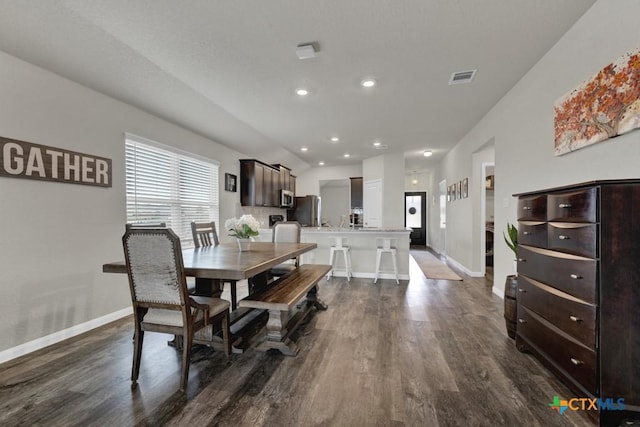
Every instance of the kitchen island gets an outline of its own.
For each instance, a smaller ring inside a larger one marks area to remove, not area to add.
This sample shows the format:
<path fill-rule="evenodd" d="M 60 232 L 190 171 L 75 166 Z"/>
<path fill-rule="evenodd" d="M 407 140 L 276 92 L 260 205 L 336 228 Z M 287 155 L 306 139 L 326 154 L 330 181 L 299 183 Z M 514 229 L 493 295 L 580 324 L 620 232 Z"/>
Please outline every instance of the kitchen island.
<path fill-rule="evenodd" d="M 410 228 L 371 228 L 367 227 L 355 228 L 320 227 L 302 227 L 301 242 L 317 244 L 317 248 L 301 256 L 301 263 L 322 264 L 329 264 L 330 237 L 344 237 L 348 239 L 346 245 L 350 246 L 352 270 L 353 277 L 374 279 L 377 247 L 375 238 L 385 238 L 396 239 L 398 274 L 399 280 L 409 280 L 409 268 Z M 391 256 L 383 253 L 379 279 L 394 279 L 393 266 Z M 335 264 L 336 268 L 335 276 L 345 276 L 342 256 L 336 256 Z M 260 237 L 261 241 L 272 241 L 272 229 L 260 229 Z"/>

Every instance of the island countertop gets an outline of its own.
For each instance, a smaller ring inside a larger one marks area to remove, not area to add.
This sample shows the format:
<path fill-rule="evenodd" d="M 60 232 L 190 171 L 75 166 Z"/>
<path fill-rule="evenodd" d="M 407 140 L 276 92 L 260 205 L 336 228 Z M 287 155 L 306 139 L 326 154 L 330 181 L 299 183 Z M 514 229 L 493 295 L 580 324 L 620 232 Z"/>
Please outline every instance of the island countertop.
<path fill-rule="evenodd" d="M 301 227 L 301 242 L 317 243 L 317 249 L 302 255 L 302 263 L 308 263 L 329 264 L 329 251 L 331 243 L 330 238 L 340 236 L 347 239 L 346 243 L 350 248 L 353 277 L 370 278 L 374 277 L 376 262 L 376 254 L 380 238 L 386 238 L 393 239 L 397 252 L 398 275 L 400 280 L 409 280 L 410 235 L 412 228 L 396 227 L 359 227 L 353 228 L 341 227 Z M 381 259 L 381 278 L 390 279 L 395 276 L 391 274 L 392 266 L 392 260 L 388 255 Z M 260 230 L 260 240 L 265 241 L 272 241 L 272 229 L 265 228 Z M 338 276 L 344 276 L 343 267 L 339 266 L 334 273 Z M 341 259 L 336 259 L 336 262 L 343 265 Z"/>

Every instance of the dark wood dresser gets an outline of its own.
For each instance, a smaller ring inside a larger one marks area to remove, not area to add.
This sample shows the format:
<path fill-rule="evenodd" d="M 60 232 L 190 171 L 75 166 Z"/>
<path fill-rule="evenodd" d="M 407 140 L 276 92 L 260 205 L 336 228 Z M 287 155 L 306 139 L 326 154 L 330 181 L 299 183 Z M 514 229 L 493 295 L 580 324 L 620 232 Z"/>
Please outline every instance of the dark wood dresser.
<path fill-rule="evenodd" d="M 515 195 L 518 199 L 519 246 L 518 251 L 518 294 L 516 344 L 520 350 L 531 352 L 563 381 L 577 396 L 559 396 L 565 399 L 577 397 L 612 399 L 613 404 L 623 397 L 625 410 L 587 411 L 601 425 L 620 425 L 621 420 L 640 420 L 640 180 L 593 181 L 593 182 Z"/>

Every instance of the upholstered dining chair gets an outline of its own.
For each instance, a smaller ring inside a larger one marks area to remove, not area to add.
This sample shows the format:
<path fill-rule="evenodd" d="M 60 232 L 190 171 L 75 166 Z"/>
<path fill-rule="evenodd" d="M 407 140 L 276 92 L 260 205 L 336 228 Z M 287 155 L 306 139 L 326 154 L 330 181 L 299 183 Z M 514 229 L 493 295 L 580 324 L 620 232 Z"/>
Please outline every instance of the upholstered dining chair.
<path fill-rule="evenodd" d="M 284 221 L 274 224 L 273 229 L 272 242 L 277 243 L 300 243 L 301 227 L 297 221 Z M 292 258 L 293 259 L 277 265 L 270 270 L 270 274 L 273 276 L 282 276 L 299 267 L 299 257 Z"/>
<path fill-rule="evenodd" d="M 193 240 L 195 247 L 218 246 L 219 244 L 219 239 L 216 230 L 216 225 L 214 221 L 210 222 L 200 223 L 191 222 L 191 227 Z M 234 311 L 237 307 L 237 281 L 229 280 L 223 280 L 221 283 L 221 289 L 224 289 L 224 283 L 229 283 L 231 296 L 231 306 Z"/>
<path fill-rule="evenodd" d="M 133 308 L 135 329 L 134 336 L 134 353 L 131 379 L 132 387 L 136 387 L 139 374 L 144 331 L 168 333 L 183 337 L 182 374 L 179 390 L 184 391 L 187 384 L 194 332 L 214 324 L 221 324 L 225 353 L 230 354 L 229 301 L 216 298 L 190 296 L 187 291 L 180 241 L 177 235 L 169 228 L 141 228 L 129 227 L 122 238 Z"/>

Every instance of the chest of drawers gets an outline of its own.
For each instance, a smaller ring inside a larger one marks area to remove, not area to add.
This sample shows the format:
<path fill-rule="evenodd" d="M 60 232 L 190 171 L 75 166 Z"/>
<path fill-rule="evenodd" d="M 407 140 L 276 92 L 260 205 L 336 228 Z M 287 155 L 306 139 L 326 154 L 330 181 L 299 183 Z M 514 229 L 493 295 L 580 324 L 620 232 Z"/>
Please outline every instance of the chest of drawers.
<path fill-rule="evenodd" d="M 520 350 L 531 352 L 554 373 L 579 397 L 624 399 L 625 411 L 599 410 L 588 413 L 602 425 L 619 425 L 622 420 L 640 420 L 640 180 L 597 181 L 517 195 L 519 231 L 518 263 L 519 285 L 517 314 L 516 344 Z"/>

